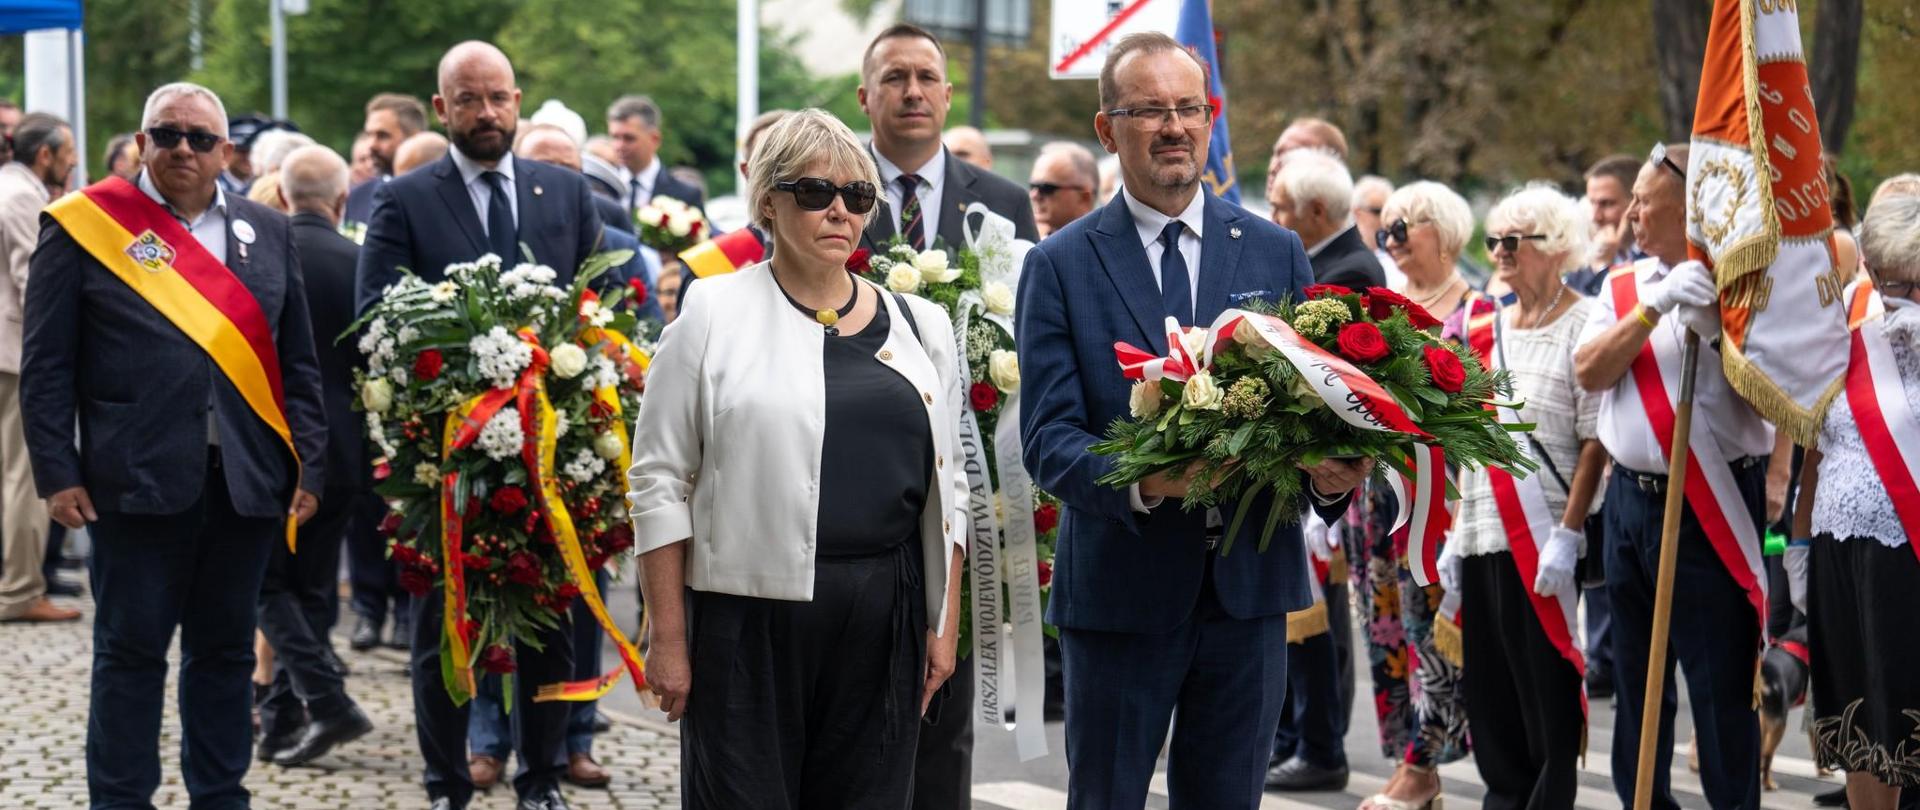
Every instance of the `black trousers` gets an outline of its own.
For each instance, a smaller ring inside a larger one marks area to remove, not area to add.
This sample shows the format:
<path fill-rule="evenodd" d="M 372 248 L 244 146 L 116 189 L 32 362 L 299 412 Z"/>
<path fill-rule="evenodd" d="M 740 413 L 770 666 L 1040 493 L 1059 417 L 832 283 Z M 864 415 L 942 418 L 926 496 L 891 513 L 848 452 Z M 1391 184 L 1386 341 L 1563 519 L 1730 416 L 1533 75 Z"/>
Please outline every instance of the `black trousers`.
<path fill-rule="evenodd" d="M 916 538 L 912 548 L 875 557 L 817 559 L 812 602 L 783 601 L 689 590 L 692 682 L 681 738 L 684 807 L 693 810 L 902 810 L 911 798 L 917 736 L 924 731 L 918 708 L 925 667 L 926 611 Z"/>
<path fill-rule="evenodd" d="M 1473 731 L 1474 759 L 1488 791 L 1481 804 L 1488 810 L 1557 810 L 1574 806 L 1585 719 L 1581 704 L 1582 676 L 1555 647 L 1543 628 L 1529 596 L 1532 584 L 1523 582 L 1510 552 L 1463 557 L 1460 612 L 1464 647 L 1463 687 L 1469 726 Z"/>
<path fill-rule="evenodd" d="M 959 659 L 953 674 L 937 695 L 920 729 L 913 784 L 913 810 L 967 810 L 971 808 L 972 757 L 974 746 L 974 726 L 971 712 L 975 694 L 973 658 L 969 655 Z"/>
<path fill-rule="evenodd" d="M 1711 547 L 1690 505 L 1682 519 L 1666 673 L 1651 806 L 1657 810 L 1678 810 L 1668 781 L 1673 749 L 1673 718 L 1678 706 L 1673 675 L 1676 659 L 1686 679 L 1701 763 L 1701 782 L 1708 802 L 1718 810 L 1759 807 L 1759 727 L 1752 701 L 1760 632 L 1756 612 Z M 1633 801 L 1665 499 L 1664 493 L 1646 491 L 1616 465 L 1606 494 L 1608 591 L 1612 604 L 1617 691 L 1611 770 L 1617 794 L 1628 807 Z M 1758 529 L 1764 509 L 1765 464 L 1734 462 L 1734 470 L 1748 514 L 1728 516 L 1733 520 L 1747 519 Z"/>
<path fill-rule="evenodd" d="M 1350 724 L 1353 689 L 1351 613 L 1346 582 L 1326 585 L 1325 592 L 1329 631 L 1288 645 L 1287 694 L 1275 739 L 1274 756 L 1280 762 L 1297 755 L 1316 767 L 1330 769 L 1347 768 L 1344 740 Z"/>
<path fill-rule="evenodd" d="M 387 557 L 388 538 L 378 529 L 388 509 L 380 497 L 370 491 L 362 491 L 353 495 L 349 522 L 345 541 L 351 587 L 351 607 L 354 613 L 369 620 L 377 626 L 384 624 L 390 614 L 397 618 L 407 614 L 410 597 L 399 585 L 396 565 Z"/>
<path fill-rule="evenodd" d="M 436 592 L 412 601 L 411 671 L 417 737 L 425 764 L 425 786 L 429 796 L 450 798 L 455 809 L 465 807 L 474 790 L 467 762 L 469 719 L 467 706 L 456 706 L 446 692 L 441 669 L 442 600 Z M 533 694 L 539 686 L 571 680 L 574 671 L 569 622 L 563 622 L 537 639 L 543 650 L 522 641 L 516 644 L 513 711 L 514 750 L 520 755 L 522 766 L 512 779 L 517 793 L 524 797 L 542 788 L 555 786 L 566 767 L 565 734 L 571 703 L 561 701 L 533 702 Z"/>
<path fill-rule="evenodd" d="M 201 500 L 183 512 L 165 515 L 136 515 L 103 510 L 89 529 L 95 547 L 90 558 L 91 585 L 96 603 L 93 631 L 94 644 L 86 750 L 89 797 L 93 808 L 148 808 L 161 779 L 159 745 L 169 644 L 178 628 L 182 652 L 178 693 L 181 722 L 183 778 L 194 809 L 223 810 L 249 807 L 249 792 L 240 784 L 251 763 L 251 680 L 256 599 L 272 543 L 284 544 L 283 517 L 255 518 L 235 514 L 220 464 L 210 463 Z"/>
<path fill-rule="evenodd" d="M 341 544 L 355 507 L 352 491 L 328 491 L 315 515 L 299 529 L 297 553 L 290 553 L 283 542 L 274 542 L 258 600 L 260 629 L 275 652 L 273 682 L 261 707 L 262 734 L 268 736 L 291 733 L 306 719 L 331 717 L 345 711 L 353 704 L 346 696 L 343 680 L 330 664 L 328 635 L 337 614 L 336 585 Z"/>

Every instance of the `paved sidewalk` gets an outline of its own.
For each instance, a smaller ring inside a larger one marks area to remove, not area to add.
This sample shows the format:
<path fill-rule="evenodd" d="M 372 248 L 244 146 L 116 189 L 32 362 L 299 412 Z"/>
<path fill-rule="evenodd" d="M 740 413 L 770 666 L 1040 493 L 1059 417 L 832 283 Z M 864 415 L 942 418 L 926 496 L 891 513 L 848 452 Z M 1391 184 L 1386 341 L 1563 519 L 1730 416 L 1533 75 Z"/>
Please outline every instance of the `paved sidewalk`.
<path fill-rule="evenodd" d="M 91 654 L 91 602 L 82 622 L 56 625 L 0 624 L 0 723 L 0 809 L 86 807 L 85 746 Z M 339 639 L 335 644 L 353 670 L 347 688 L 375 723 L 376 731 L 308 767 L 293 769 L 255 763 L 246 780 L 256 810 L 329 810 L 352 807 L 425 808 L 404 656 L 390 650 L 354 653 Z M 595 741 L 596 756 L 615 776 L 610 789 L 592 790 L 562 785 L 568 800 L 578 809 L 679 808 L 678 741 L 663 728 L 644 722 L 619 722 Z M 175 698 L 178 652 L 176 643 L 160 746 L 163 763 L 162 785 L 154 800 L 159 808 L 186 808 L 188 799 L 177 768 L 180 740 Z M 472 810 L 511 810 L 515 800 L 510 786 L 504 784 L 474 798 Z"/>

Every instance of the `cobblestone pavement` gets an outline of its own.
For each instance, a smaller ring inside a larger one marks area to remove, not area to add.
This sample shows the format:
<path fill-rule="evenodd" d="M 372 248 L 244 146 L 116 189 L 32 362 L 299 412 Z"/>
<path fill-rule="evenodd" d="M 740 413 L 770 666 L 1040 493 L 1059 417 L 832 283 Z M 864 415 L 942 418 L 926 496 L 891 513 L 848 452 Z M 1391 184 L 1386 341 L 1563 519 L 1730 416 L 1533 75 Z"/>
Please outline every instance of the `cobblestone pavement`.
<path fill-rule="evenodd" d="M 0 624 L 0 717 L 0 808 L 84 808 L 87 800 L 84 753 L 91 657 L 91 603 L 86 603 L 87 616 L 81 622 L 55 625 Z M 291 769 L 255 763 L 245 781 L 257 810 L 328 810 L 347 807 L 426 808 L 404 656 L 394 651 L 350 652 L 342 639 L 335 643 L 354 672 L 348 681 L 349 692 L 374 721 L 376 731 L 320 760 L 315 766 Z M 568 800 L 579 810 L 679 808 L 678 743 L 669 730 L 643 721 L 617 718 L 613 729 L 595 739 L 596 758 L 614 774 L 610 789 L 593 790 L 562 785 Z M 187 808 L 188 800 L 178 769 L 180 731 L 175 703 L 178 646 L 169 678 L 162 735 L 163 782 L 153 802 L 160 808 Z M 504 784 L 474 798 L 472 810 L 510 810 L 515 803 L 511 787 Z"/>

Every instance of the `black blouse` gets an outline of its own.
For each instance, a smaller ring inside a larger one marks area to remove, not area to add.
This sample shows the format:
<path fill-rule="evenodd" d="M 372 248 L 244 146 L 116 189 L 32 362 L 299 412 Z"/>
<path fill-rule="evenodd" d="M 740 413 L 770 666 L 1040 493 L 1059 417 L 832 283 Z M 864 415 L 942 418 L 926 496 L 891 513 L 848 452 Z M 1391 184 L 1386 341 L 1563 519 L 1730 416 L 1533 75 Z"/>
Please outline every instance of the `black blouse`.
<path fill-rule="evenodd" d="M 930 491 L 933 445 L 923 400 L 908 380 L 876 359 L 891 327 L 887 308 L 881 303 L 872 321 L 856 335 L 824 336 L 825 424 L 821 465 L 818 525 L 818 554 L 822 556 L 865 556 L 890 550 L 903 543 L 918 541 L 921 515 Z"/>

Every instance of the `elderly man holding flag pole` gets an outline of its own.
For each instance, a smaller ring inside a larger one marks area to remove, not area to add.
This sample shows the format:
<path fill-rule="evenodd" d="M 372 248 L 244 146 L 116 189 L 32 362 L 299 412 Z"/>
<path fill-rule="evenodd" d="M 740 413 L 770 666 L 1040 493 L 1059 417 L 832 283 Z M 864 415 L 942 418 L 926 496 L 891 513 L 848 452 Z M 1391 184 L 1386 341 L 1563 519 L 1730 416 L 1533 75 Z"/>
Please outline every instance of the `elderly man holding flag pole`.
<path fill-rule="evenodd" d="M 1636 182 L 1632 212 L 1653 257 L 1611 277 L 1601 297 L 1609 324 L 1596 317 L 1579 355 L 1579 379 L 1592 390 L 1607 388 L 1601 435 L 1616 460 L 1607 541 L 1622 688 L 1613 757 L 1616 790 L 1634 809 L 1677 807 L 1667 786 L 1673 700 L 1665 691 L 1670 623 L 1692 687 L 1706 795 L 1714 807 L 1758 807 L 1757 729 L 1751 705 L 1766 603 L 1759 544 L 1761 474 L 1756 459 L 1769 445 L 1766 427 L 1735 391 L 1796 440 L 1809 441 L 1847 366 L 1846 313 L 1830 244 L 1832 223 L 1821 167 L 1821 146 L 1793 8 L 1784 4 L 1721 0 L 1715 5 L 1696 109 L 1692 149 L 1656 150 Z M 1666 494 L 1658 555 L 1647 543 L 1652 493 Z M 1668 476 L 1651 476 L 1630 448 L 1648 449 L 1667 451 Z M 1667 232 L 1684 215 L 1688 262 L 1668 269 L 1677 256 Z M 1688 328 L 1684 346 L 1658 315 L 1676 311 Z M 1675 624 L 1675 573 L 1684 565 L 1688 584 Z M 1691 430 L 1696 385 L 1703 417 L 1699 434 Z M 1648 564 L 1659 557 L 1652 594 L 1647 593 Z"/>

